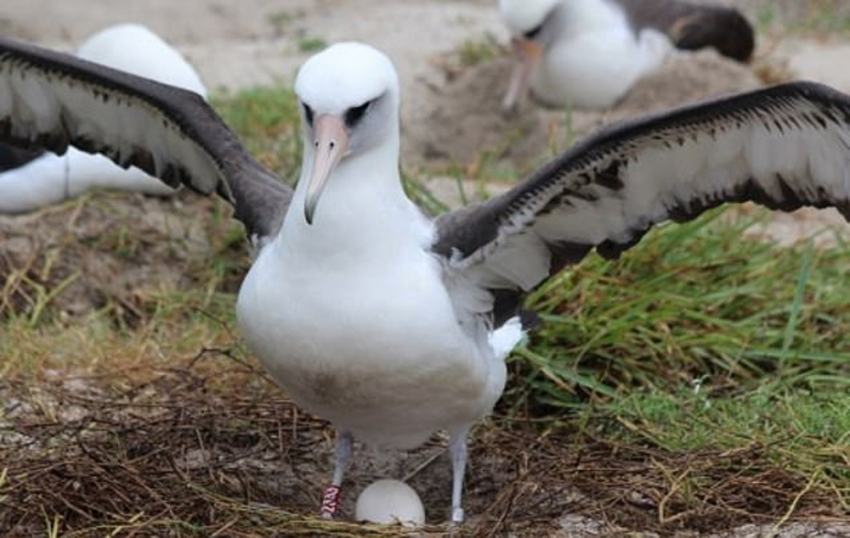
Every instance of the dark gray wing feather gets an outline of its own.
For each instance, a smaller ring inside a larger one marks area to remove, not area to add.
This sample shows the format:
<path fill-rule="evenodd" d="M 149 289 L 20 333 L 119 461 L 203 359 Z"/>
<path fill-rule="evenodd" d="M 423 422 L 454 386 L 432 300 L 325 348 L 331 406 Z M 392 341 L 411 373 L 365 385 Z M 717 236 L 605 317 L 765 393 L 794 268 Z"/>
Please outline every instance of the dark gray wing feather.
<path fill-rule="evenodd" d="M 461 308 L 478 313 L 494 311 L 497 324 L 514 314 L 522 295 L 562 268 L 583 258 L 593 248 L 606 257 L 615 257 L 638 242 L 653 225 L 666 220 L 685 221 L 723 203 L 752 201 L 774 209 L 789 211 L 803 206 L 835 207 L 850 220 L 850 97 L 830 88 L 812 83 L 792 83 L 670 111 L 662 114 L 610 126 L 583 141 L 544 166 L 507 193 L 486 202 L 443 215 L 436 220 L 438 234 L 432 250 L 446 259 L 446 279 L 467 302 Z"/>
<path fill-rule="evenodd" d="M 217 192 L 234 205 L 236 217 L 242 221 L 251 235 L 263 238 L 278 231 L 292 192 L 249 154 L 235 135 L 201 97 L 193 92 L 92 63 L 70 55 L 0 38 L 0 140 L 23 147 L 42 148 L 61 154 L 71 145 L 88 152 L 104 154 L 122 167 L 136 166 L 173 187 L 182 184 L 202 193 Z"/>
<path fill-rule="evenodd" d="M 623 7 L 632 26 L 637 29 L 653 28 L 666 34 L 680 50 L 696 50 L 712 46 L 725 56 L 741 62 L 749 61 L 755 48 L 754 29 L 743 15 L 734 8 L 717 5 L 691 3 L 680 0 L 614 0 Z"/>

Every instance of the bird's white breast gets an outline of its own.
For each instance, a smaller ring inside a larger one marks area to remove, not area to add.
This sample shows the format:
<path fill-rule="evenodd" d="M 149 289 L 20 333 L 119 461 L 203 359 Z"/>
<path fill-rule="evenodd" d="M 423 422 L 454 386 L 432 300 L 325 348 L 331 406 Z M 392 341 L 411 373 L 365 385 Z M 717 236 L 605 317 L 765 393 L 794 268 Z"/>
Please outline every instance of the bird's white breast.
<path fill-rule="evenodd" d="M 561 18 L 558 38 L 547 50 L 532 80 L 532 88 L 536 97 L 550 106 L 572 106 L 591 109 L 612 106 L 641 77 L 659 67 L 673 47 L 668 37 L 650 28 L 635 34 L 621 8 L 604 0 L 574 0 L 564 3 L 557 15 Z"/>
<path fill-rule="evenodd" d="M 392 244 L 392 232 L 382 239 L 361 228 L 348 242 L 332 246 L 314 236 L 312 245 L 306 235 L 314 231 L 303 225 L 304 243 L 296 230 L 289 238 L 299 243 L 297 248 L 287 248 L 286 241 L 277 240 L 263 251 L 243 283 L 237 306 L 238 321 L 248 343 L 278 384 L 303 407 L 370 443 L 408 448 L 418 445 L 436 430 L 473 422 L 488 413 L 504 387 L 504 365 L 486 353 L 458 326 L 437 260 L 412 240 Z"/>

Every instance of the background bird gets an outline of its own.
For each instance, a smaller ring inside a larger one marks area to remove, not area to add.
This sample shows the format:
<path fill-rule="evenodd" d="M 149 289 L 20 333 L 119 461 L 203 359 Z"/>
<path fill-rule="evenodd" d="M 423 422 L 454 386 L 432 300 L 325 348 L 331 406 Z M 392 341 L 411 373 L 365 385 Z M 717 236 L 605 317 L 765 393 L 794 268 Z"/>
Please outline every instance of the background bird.
<path fill-rule="evenodd" d="M 690 50 L 712 47 L 725 56 L 741 62 L 748 61 L 754 49 L 754 32 L 747 20 L 734 8 L 695 4 L 678 0 L 499 0 L 500 16 L 511 31 L 516 64 L 503 102 L 504 109 L 515 110 L 530 88 L 537 101 L 550 106 L 571 106 L 590 109 L 603 108 L 613 105 L 642 77 L 658 68 L 673 49 Z"/>

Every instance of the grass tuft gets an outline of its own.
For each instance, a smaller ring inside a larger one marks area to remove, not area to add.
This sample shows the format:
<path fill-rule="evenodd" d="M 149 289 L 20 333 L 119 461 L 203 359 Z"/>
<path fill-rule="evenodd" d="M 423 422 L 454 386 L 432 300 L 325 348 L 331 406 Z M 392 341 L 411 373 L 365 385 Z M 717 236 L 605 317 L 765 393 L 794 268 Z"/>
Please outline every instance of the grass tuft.
<path fill-rule="evenodd" d="M 290 184 L 294 184 L 301 161 L 300 111 L 297 98 L 292 90 L 287 86 L 281 84 L 269 87 L 260 87 L 244 90 L 234 94 L 224 94 L 214 97 L 212 102 L 217 111 L 236 132 L 251 153 Z"/>
<path fill-rule="evenodd" d="M 462 66 L 466 67 L 470 67 L 502 57 L 505 53 L 504 47 L 493 34 L 488 32 L 476 39 L 470 39 L 463 42 L 458 52 L 458 57 Z"/>
<path fill-rule="evenodd" d="M 850 266 L 846 249 L 815 250 L 804 245 L 787 249 L 744 237 L 744 231 L 755 223 L 748 218 L 724 219 L 722 209 L 691 223 L 659 227 L 617 262 L 608 262 L 594 255 L 542 286 L 530 299 L 528 305 L 540 312 L 546 322 L 512 364 L 517 382 L 513 390 L 519 398 L 532 398 L 525 407 L 565 408 L 592 398 L 610 398 L 614 394 L 647 387 L 676 391 L 691 386 L 745 387 L 764 379 L 807 388 L 846 389 L 850 384 L 850 293 L 845 284 L 850 276 Z"/>

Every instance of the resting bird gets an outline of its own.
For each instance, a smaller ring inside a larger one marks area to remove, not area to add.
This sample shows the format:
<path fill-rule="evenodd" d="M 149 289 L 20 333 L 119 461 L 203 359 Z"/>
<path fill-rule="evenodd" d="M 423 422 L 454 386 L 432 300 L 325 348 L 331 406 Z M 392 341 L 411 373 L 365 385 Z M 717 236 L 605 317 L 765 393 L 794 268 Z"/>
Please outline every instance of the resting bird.
<path fill-rule="evenodd" d="M 711 46 L 727 57 L 743 62 L 749 60 L 754 48 L 753 28 L 737 10 L 718 6 L 704 6 L 677 0 L 499 0 L 500 15 L 512 34 L 512 41 L 516 62 L 503 103 L 505 110 L 515 110 L 530 88 L 538 101 L 552 107 L 571 106 L 588 109 L 606 108 L 616 103 L 643 76 L 657 69 L 672 49 L 695 50 Z"/>
<path fill-rule="evenodd" d="M 60 153 L 70 145 L 107 155 L 121 165 L 135 164 L 172 186 L 183 184 L 202 193 L 216 192 L 230 202 L 260 250 L 239 291 L 236 308 L 239 327 L 249 346 L 276 381 L 301 407 L 332 422 L 338 431 L 335 470 L 323 504 L 323 515 L 334 514 L 354 437 L 375 445 L 410 449 L 438 430 L 447 430 L 453 471 L 451 521 L 463 521 L 462 488 L 470 427 L 490 412 L 506 384 L 504 357 L 522 334 L 519 311 L 523 295 L 592 250 L 611 258 L 635 244 L 656 222 L 689 219 L 718 204 L 751 200 L 775 209 L 835 206 L 850 218 L 850 97 L 823 86 L 801 83 L 774 87 L 608 127 L 581 142 L 502 195 L 431 220 L 406 197 L 399 176 L 399 82 L 393 65 L 383 53 L 361 43 L 337 43 L 307 60 L 294 83 L 301 110 L 304 150 L 301 176 L 294 193 L 248 154 L 235 135 L 198 95 L 30 45 L 0 39 L 0 138 L 17 144 L 38 144 Z"/>
<path fill-rule="evenodd" d="M 11 214 L 29 211 L 55 203 L 95 188 L 109 188 L 142 192 L 157 195 L 167 195 L 173 192 L 171 188 L 137 168 L 123 169 L 102 155 L 92 155 L 72 148 L 62 157 L 39 150 L 24 150 L 0 143 L 0 214 Z M 194 91 L 206 97 L 206 89 L 195 71 L 182 56 L 148 28 L 135 23 L 112 25 L 88 37 L 77 51 L 78 57 Z"/>

